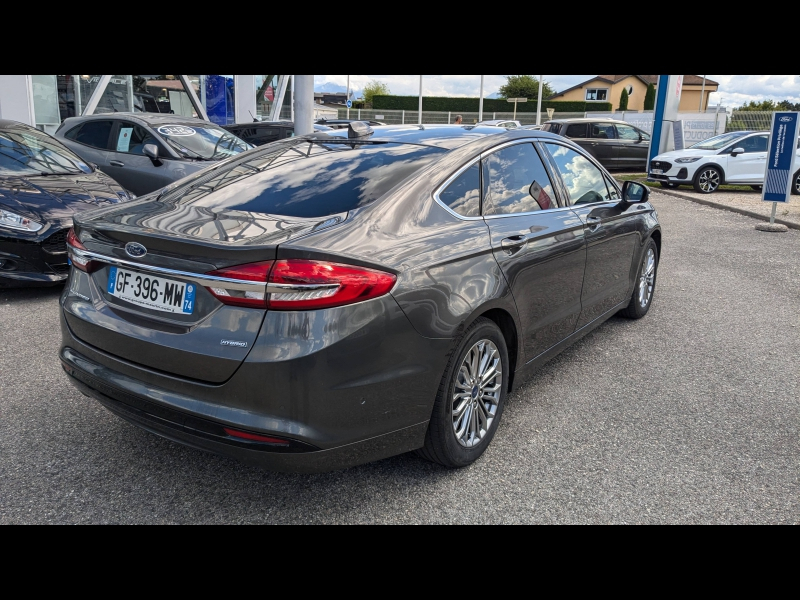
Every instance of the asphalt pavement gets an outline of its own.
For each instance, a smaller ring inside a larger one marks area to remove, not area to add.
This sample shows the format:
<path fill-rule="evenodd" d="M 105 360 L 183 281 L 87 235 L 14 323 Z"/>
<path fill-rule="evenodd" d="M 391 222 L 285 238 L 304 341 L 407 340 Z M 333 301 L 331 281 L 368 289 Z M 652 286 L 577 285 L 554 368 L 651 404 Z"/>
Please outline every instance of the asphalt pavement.
<path fill-rule="evenodd" d="M 663 252 L 653 306 L 642 321 L 614 318 L 547 364 L 532 381 L 510 395 L 497 436 L 481 460 L 468 468 L 450 471 L 409 454 L 338 472 L 310 476 L 267 472 L 173 443 L 129 425 L 74 389 L 59 368 L 58 289 L 0 290 L 0 523 L 799 523 L 800 514 L 800 230 L 774 234 L 754 230 L 755 219 L 655 193 L 652 197 L 663 225 Z"/>

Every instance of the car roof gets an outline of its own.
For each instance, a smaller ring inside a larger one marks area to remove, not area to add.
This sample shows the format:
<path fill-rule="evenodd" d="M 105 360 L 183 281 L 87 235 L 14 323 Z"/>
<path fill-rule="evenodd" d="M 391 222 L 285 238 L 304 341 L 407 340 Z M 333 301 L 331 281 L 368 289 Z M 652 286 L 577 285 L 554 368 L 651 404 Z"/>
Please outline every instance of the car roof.
<path fill-rule="evenodd" d="M 0 119 L 0 129 L 33 129 L 32 127 L 24 123 L 12 120 L 6 119 Z"/>
<path fill-rule="evenodd" d="M 372 141 L 386 141 L 424 145 L 437 147 L 450 150 L 465 144 L 475 139 L 489 135 L 498 135 L 505 130 L 493 126 L 425 124 L 421 125 L 398 125 L 372 126 L 373 135 L 365 139 Z M 331 137 L 346 138 L 348 134 L 348 129 L 341 129 L 325 133 Z"/>
<path fill-rule="evenodd" d="M 104 113 L 82 116 L 71 117 L 70 121 L 99 120 L 113 118 L 121 118 L 137 120 L 145 123 L 151 126 L 158 126 L 167 124 L 172 125 L 182 125 L 193 126 L 208 125 L 217 126 L 213 123 L 199 118 L 173 114 L 140 112 L 116 112 L 112 113 Z"/>

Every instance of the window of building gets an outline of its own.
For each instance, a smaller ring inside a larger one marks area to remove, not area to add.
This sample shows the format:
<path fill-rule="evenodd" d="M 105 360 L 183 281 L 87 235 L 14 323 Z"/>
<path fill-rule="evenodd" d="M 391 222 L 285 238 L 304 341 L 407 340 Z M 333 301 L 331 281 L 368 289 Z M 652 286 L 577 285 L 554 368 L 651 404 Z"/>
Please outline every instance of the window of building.
<path fill-rule="evenodd" d="M 586 88 L 586 101 L 607 101 L 608 88 Z"/>

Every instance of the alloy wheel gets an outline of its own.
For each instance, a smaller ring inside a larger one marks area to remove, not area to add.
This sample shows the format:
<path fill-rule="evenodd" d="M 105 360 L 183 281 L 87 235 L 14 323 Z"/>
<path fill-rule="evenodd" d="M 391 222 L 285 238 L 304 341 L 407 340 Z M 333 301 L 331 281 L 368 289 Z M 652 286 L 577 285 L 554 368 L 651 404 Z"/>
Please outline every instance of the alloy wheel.
<path fill-rule="evenodd" d="M 496 415 L 502 388 L 502 366 L 500 353 L 496 345 L 488 339 L 483 339 L 475 343 L 466 354 L 457 372 L 454 391 L 451 404 L 452 423 L 455 435 L 460 445 L 470 448 L 480 444 L 487 434 Z"/>
<path fill-rule="evenodd" d="M 642 308 L 646 308 L 652 296 L 655 278 L 655 254 L 653 248 L 649 248 L 643 259 L 640 275 L 639 284 L 639 303 Z"/>
<path fill-rule="evenodd" d="M 706 169 L 700 173 L 698 180 L 699 186 L 703 192 L 710 193 L 716 190 L 720 184 L 720 175 L 718 171 L 714 169 Z"/>

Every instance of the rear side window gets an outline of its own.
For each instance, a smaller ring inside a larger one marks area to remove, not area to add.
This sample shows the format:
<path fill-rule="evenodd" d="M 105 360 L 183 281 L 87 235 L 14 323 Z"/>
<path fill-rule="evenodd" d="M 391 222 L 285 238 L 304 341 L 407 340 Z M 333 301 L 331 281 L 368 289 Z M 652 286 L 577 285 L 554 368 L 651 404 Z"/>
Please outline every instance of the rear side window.
<path fill-rule="evenodd" d="M 587 130 L 587 123 L 579 123 L 577 124 L 571 124 L 566 128 L 565 137 L 574 138 L 584 138 L 588 137 L 586 132 Z"/>
<path fill-rule="evenodd" d="M 484 192 L 483 211 L 484 215 L 514 214 L 532 212 L 557 207 L 550 180 L 544 167 L 533 145 L 529 143 L 521 143 L 504 148 L 493 153 L 483 160 L 483 184 Z"/>
<path fill-rule="evenodd" d="M 479 163 L 475 163 L 457 178 L 443 191 L 439 195 L 439 200 L 455 212 L 463 216 L 472 217 L 476 217 L 480 216 L 480 170 Z"/>
<path fill-rule="evenodd" d="M 591 137 L 598 139 L 616 139 L 616 134 L 615 129 L 613 124 L 595 123 L 591 125 Z"/>
<path fill-rule="evenodd" d="M 83 124 L 74 139 L 78 142 L 95 148 L 104 149 L 108 149 L 109 138 L 113 123 L 110 121 L 90 121 Z"/>
<path fill-rule="evenodd" d="M 302 218 L 314 218 L 350 211 L 367 205 L 378 199 L 396 185 L 443 154 L 444 150 L 433 147 L 393 143 L 365 143 L 317 141 L 313 142 L 300 138 L 289 138 L 248 153 L 244 159 L 228 161 L 217 169 L 186 178 L 180 186 L 164 196 L 161 200 L 215 209 L 237 210 Z"/>
<path fill-rule="evenodd" d="M 555 123 L 547 123 L 542 126 L 542 130 L 551 132 L 558 135 L 561 129 L 561 124 Z"/>

